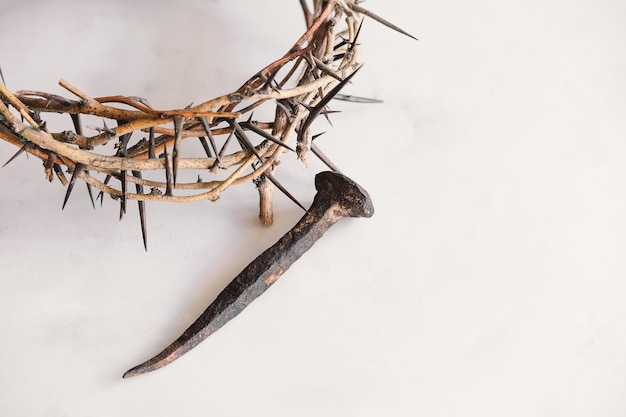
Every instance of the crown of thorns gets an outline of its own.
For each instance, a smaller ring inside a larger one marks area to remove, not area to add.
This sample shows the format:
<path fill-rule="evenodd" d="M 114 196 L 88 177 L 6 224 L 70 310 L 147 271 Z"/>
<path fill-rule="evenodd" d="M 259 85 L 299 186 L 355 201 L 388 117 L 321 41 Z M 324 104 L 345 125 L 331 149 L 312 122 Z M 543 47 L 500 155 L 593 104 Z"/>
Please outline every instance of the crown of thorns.
<path fill-rule="evenodd" d="M 301 0 L 307 29 L 287 53 L 259 71 L 235 91 L 183 109 L 155 110 L 144 98 L 123 96 L 91 97 L 65 80 L 58 83 L 78 98 L 72 99 L 39 91 L 10 91 L 0 82 L 0 138 L 20 148 L 7 164 L 24 152 L 42 159 L 46 177 L 50 182 L 56 176 L 66 188 L 64 207 L 78 178 L 85 182 L 94 205 L 93 188 L 100 190 L 96 200 L 106 194 L 119 201 L 121 219 L 129 200 L 136 200 L 139 206 L 144 246 L 146 241 L 145 201 L 189 202 L 203 200 L 216 200 L 227 187 L 254 180 L 260 194 L 260 218 L 267 225 L 272 223 L 272 191 L 275 186 L 301 206 L 277 180 L 273 172 L 283 153 L 294 152 L 305 165 L 311 152 L 333 170 L 340 171 L 313 142 L 312 123 L 318 116 L 326 114 L 328 104 L 332 98 L 363 102 L 375 101 L 338 93 L 360 69 L 357 41 L 364 15 L 408 36 L 406 32 L 360 6 L 356 0 L 314 1 L 312 9 Z M 50 133 L 43 117 L 45 113 L 69 114 L 74 129 Z M 207 155 L 202 158 L 183 158 L 180 153 L 180 143 L 189 138 L 198 139 Z M 81 115 L 97 116 L 116 126 L 90 127 L 96 134 L 90 136 L 83 130 Z M 193 170 L 210 173 L 211 179 L 188 182 L 177 181 L 182 170 Z M 268 121 L 254 119 L 253 112 L 262 107 L 272 110 L 275 119 Z M 113 156 L 96 152 L 104 145 L 114 143 Z M 155 171 L 160 178 L 152 180 Z M 72 175 L 68 181 L 64 171 Z M 290 143 L 295 135 L 295 145 Z"/>

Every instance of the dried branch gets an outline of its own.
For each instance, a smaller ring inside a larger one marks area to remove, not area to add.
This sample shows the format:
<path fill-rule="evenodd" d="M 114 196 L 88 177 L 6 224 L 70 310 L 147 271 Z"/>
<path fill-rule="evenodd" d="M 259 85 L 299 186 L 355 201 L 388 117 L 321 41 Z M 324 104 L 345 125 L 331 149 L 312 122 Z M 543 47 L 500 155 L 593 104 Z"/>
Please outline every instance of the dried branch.
<path fill-rule="evenodd" d="M 138 200 L 145 245 L 147 233 L 145 229 L 145 201 L 189 202 L 203 200 L 216 200 L 227 187 L 257 179 L 261 197 L 264 223 L 271 224 L 271 199 L 274 184 L 288 194 L 276 179 L 274 172 L 283 153 L 296 150 L 303 161 L 310 150 L 335 170 L 339 170 L 312 142 L 311 128 L 318 115 L 327 113 L 328 102 L 339 93 L 359 68 L 357 41 L 363 14 L 403 33 L 407 33 L 358 5 L 356 0 L 312 0 L 312 6 L 305 0 L 300 0 L 306 24 L 306 30 L 286 53 L 259 71 L 235 91 L 183 109 L 155 110 L 144 98 L 115 95 L 94 98 L 63 79 L 58 83 L 76 98 L 69 98 L 44 92 L 25 90 L 13 93 L 7 89 L 0 71 L 0 138 L 18 147 L 18 151 L 4 165 L 9 163 L 24 152 L 43 160 L 47 179 L 52 180 L 55 174 L 67 188 L 63 206 L 67 202 L 78 178 L 86 183 L 93 203 L 92 187 L 120 201 L 120 214 L 125 213 L 127 200 Z M 49 132 L 43 119 L 47 113 L 58 113 L 70 115 L 74 128 L 58 132 Z M 189 138 L 198 138 L 206 154 L 205 158 L 185 158 L 181 144 Z M 80 122 L 81 114 L 103 118 L 103 127 L 92 128 L 96 133 L 85 133 Z M 209 175 L 211 180 L 186 183 L 180 180 L 182 171 L 195 170 Z M 253 120 L 252 111 L 262 107 L 273 108 L 276 117 L 274 121 Z M 118 151 L 107 156 L 94 150 L 105 144 L 114 144 Z M 163 180 L 145 179 L 147 171 L 160 171 Z M 233 136 L 242 144 L 242 150 L 228 151 Z M 343 95 L 343 99 L 355 102 L 368 101 L 357 97 Z M 68 183 L 62 167 L 72 174 Z M 293 136 L 297 136 L 297 146 L 290 145 Z M 129 183 L 135 183 L 134 192 L 128 188 Z"/>

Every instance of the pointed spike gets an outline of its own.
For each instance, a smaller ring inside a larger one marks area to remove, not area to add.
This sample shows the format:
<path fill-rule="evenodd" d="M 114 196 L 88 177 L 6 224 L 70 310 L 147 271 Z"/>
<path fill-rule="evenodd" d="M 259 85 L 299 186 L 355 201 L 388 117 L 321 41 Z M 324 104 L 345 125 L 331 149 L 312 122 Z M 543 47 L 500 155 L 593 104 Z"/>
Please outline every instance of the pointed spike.
<path fill-rule="evenodd" d="M 147 252 L 147 235 L 146 216 L 145 201 L 141 200 L 138 200 L 138 206 L 140 218 L 140 224 L 141 226 L 143 243 L 145 251 Z M 140 184 L 136 184 L 136 188 L 137 194 L 143 194 L 144 187 Z M 142 175 L 141 171 L 132 171 L 133 175 L 139 179 L 141 179 Z"/>
<path fill-rule="evenodd" d="M 166 183 L 166 195 L 171 197 L 172 193 L 172 182 L 171 171 L 169 161 L 169 157 L 167 151 L 167 147 L 165 147 L 164 150 L 164 161 L 165 165 Z"/>
<path fill-rule="evenodd" d="M 391 29 L 411 38 L 417 41 L 418 39 L 412 35 L 395 25 L 379 16 L 368 10 L 356 4 L 352 4 L 352 8 L 357 12 L 367 16 Z"/>
<path fill-rule="evenodd" d="M 95 204 L 92 187 L 90 183 L 85 182 L 90 200 L 93 208 L 94 208 L 95 211 Z M 86 174 L 89 175 L 89 171 L 86 171 Z"/>
<path fill-rule="evenodd" d="M 341 77 L 330 67 L 317 58 L 311 54 L 311 57 L 316 66 L 324 73 L 334 78 L 339 82 L 343 81 Z"/>
<path fill-rule="evenodd" d="M 84 168 L 85 167 L 83 164 L 77 163 L 75 166 L 65 195 L 62 207 L 63 211 L 69 199 L 70 195 L 73 190 L 76 180 L 79 174 Z"/>
<path fill-rule="evenodd" d="M 309 114 L 302 124 L 301 128 L 299 129 L 297 141 L 301 143 L 305 141 L 305 137 L 307 134 L 307 132 L 310 127 L 315 119 L 326 106 L 341 89 L 354 77 L 361 67 L 358 68 L 346 77 L 345 77 L 343 81 L 339 83 L 322 99 L 321 99 L 313 109 L 309 110 Z"/>
<path fill-rule="evenodd" d="M 363 26 L 364 18 L 360 23 L 356 33 L 352 42 L 350 42 L 350 44 L 348 48 L 348 51 L 352 52 L 357 45 L 357 41 L 361 33 L 361 30 Z"/>
<path fill-rule="evenodd" d="M 206 133 L 214 153 L 216 156 L 216 162 L 221 163 L 220 154 L 217 149 L 216 144 L 206 117 L 200 117 L 199 119 Z"/>
<path fill-rule="evenodd" d="M 80 119 L 80 114 L 78 113 L 72 113 L 70 114 L 75 130 L 75 132 L 79 135 L 83 136 L 83 132 L 82 125 Z"/>
<path fill-rule="evenodd" d="M 340 94 L 336 94 L 335 96 L 335 100 L 357 103 L 374 104 L 383 103 L 383 100 L 369 98 L 350 95 Z"/>
<path fill-rule="evenodd" d="M 248 149 L 256 156 L 259 161 L 263 162 L 261 157 L 255 148 L 252 144 L 239 123 L 235 121 L 233 121 L 235 128 L 235 133 L 240 142 L 243 149 Z"/>
<path fill-rule="evenodd" d="M 240 125 L 243 127 L 245 127 L 263 137 L 293 152 L 296 151 L 283 142 L 269 133 L 255 125 L 253 122 L 245 122 Z"/>
<path fill-rule="evenodd" d="M 145 201 L 138 201 L 138 205 L 140 218 L 140 221 L 142 233 L 142 237 L 144 248 L 144 249 L 147 253 L 147 233 L 146 220 L 145 205 Z"/>
<path fill-rule="evenodd" d="M 301 208 L 306 212 L 307 210 L 283 185 L 279 183 L 275 177 L 270 172 L 266 171 L 264 174 L 275 186 L 293 202 Z"/>
<path fill-rule="evenodd" d="M 107 126 L 106 121 L 107 120 L 103 119 L 103 128 L 101 129 L 102 131 L 108 133 L 106 134 L 114 135 L 115 133 L 115 131 L 111 129 Z"/>
<path fill-rule="evenodd" d="M 174 144 L 172 153 L 173 165 L 173 184 L 176 185 L 177 179 L 178 170 L 179 152 L 180 141 L 182 134 L 182 126 L 183 118 L 179 116 L 173 116 L 175 136 L 174 137 Z"/>
<path fill-rule="evenodd" d="M 123 170 L 125 171 L 121 171 L 121 188 L 122 194 L 120 202 L 120 208 L 119 221 L 123 220 L 123 217 L 126 212 L 127 200 L 127 196 L 128 176 L 127 171 Z"/>
<path fill-rule="evenodd" d="M 200 142 L 208 158 L 212 158 L 214 156 L 213 155 L 205 137 L 203 136 L 199 136 L 198 139 Z"/>
<path fill-rule="evenodd" d="M 104 195 L 104 191 L 100 191 L 97 196 L 96 198 L 96 202 L 99 198 L 101 202 L 101 208 L 103 204 Z M 103 183 L 105 184 L 103 185 L 108 185 L 112 177 L 111 175 L 107 175 Z"/>
<path fill-rule="evenodd" d="M 24 152 L 26 151 L 26 145 L 25 145 L 19 149 L 2 167 L 3 168 L 13 161 L 14 160 L 20 155 Z"/>
<path fill-rule="evenodd" d="M 329 168 L 333 171 L 339 173 L 341 173 L 341 171 L 313 142 L 311 145 L 311 151 Z"/>
<path fill-rule="evenodd" d="M 2 72 L 2 68 L 0 66 L 0 79 L 1 79 L 3 84 L 6 85 L 6 83 Z"/>
<path fill-rule="evenodd" d="M 150 159 L 154 159 L 156 158 L 155 149 L 155 134 L 154 127 L 150 127 L 149 132 L 149 157 Z"/>
<path fill-rule="evenodd" d="M 325 118 L 332 128 L 333 127 L 334 127 L 331 120 L 330 119 L 329 114 L 336 113 L 339 111 L 323 110 L 321 113 Z"/>

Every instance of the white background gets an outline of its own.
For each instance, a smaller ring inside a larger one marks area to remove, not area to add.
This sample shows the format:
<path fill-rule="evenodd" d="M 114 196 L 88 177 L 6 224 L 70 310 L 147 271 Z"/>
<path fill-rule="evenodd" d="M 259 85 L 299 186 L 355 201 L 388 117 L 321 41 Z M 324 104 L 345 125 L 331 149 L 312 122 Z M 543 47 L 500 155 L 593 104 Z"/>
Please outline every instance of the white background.
<path fill-rule="evenodd" d="M 314 129 L 329 132 L 317 143 L 348 174 L 370 191 L 378 211 L 372 219 L 347 220 L 337 225 L 251 307 L 189 354 L 159 371 L 122 381 L 122 372 L 152 356 L 182 332 L 244 266 L 287 231 L 303 213 L 284 197 L 276 195 L 277 224 L 266 230 L 256 220 L 257 195 L 251 184 L 228 190 L 218 202 L 186 205 L 148 204 L 149 252 L 143 252 L 135 206 L 120 224 L 117 204 L 109 198 L 94 212 L 80 183 L 64 212 L 60 211 L 64 190 L 57 181 L 47 184 L 39 160 L 23 156 L 0 172 L 0 413 L 9 416 L 505 416 L 623 416 L 626 412 L 626 102 L 625 2 L 613 0 L 370 1 L 362 4 L 421 38 L 417 43 L 366 19 L 361 39 L 364 67 L 346 92 L 385 100 L 379 105 L 332 104 L 344 112 L 333 116 L 334 129 L 320 120 Z M 178 108 L 234 90 L 250 76 L 288 50 L 304 29 L 298 1 L 41 1 L 2 0 L 0 14 L 0 63 L 10 90 L 31 89 L 71 96 L 56 84 L 62 77 L 93 96 L 121 94 L 147 97 L 156 108 Z M 308 170 L 287 154 L 276 175 L 308 206 L 314 193 L 312 176 L 323 167 L 316 162 Z M 17 149 L 0 142 L 0 163 L 6 161 Z"/>

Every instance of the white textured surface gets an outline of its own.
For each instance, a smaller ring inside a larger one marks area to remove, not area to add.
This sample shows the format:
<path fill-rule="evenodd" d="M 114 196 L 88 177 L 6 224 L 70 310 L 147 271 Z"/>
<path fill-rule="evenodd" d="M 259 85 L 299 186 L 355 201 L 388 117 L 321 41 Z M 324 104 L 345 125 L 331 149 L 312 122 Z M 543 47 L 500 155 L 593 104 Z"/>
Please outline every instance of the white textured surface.
<path fill-rule="evenodd" d="M 159 351 L 185 328 L 240 269 L 293 225 L 301 213 L 282 197 L 277 200 L 278 223 L 269 231 L 256 224 L 256 197 L 251 185 L 230 190 L 219 202 L 188 205 L 149 205 L 150 251 L 143 254 L 134 206 L 123 223 L 116 222 L 117 206 L 109 199 L 95 212 L 90 208 L 84 187 L 78 186 L 65 212 L 59 211 L 64 190 L 58 183 L 48 184 L 36 159 L 23 157 L 0 171 L 0 370 L 0 412 L 8 416 L 412 416 L 623 416 L 626 412 L 626 61 L 624 51 L 626 8 L 623 2 L 606 0 L 474 1 L 367 1 L 366 6 L 421 38 L 417 44 L 367 20 L 361 41 L 366 65 L 349 88 L 351 94 L 382 98 L 385 104 L 366 106 L 336 104 L 345 111 L 333 117 L 334 129 L 320 122 L 316 129 L 328 131 L 319 144 L 342 169 L 370 191 L 378 211 L 372 219 L 347 221 L 337 226 L 243 314 L 183 358 L 157 372 L 122 381 L 121 373 Z M 0 13 L 0 63 L 10 90 L 33 89 L 66 94 L 56 83 L 62 77 L 93 96 L 118 94 L 146 96 L 156 108 L 179 107 L 229 91 L 288 49 L 303 30 L 298 2 L 212 1 L 2 1 Z M 286 161 L 277 173 L 307 205 L 311 201 L 314 170 Z M 0 163 L 17 150 L 0 142 Z"/>

